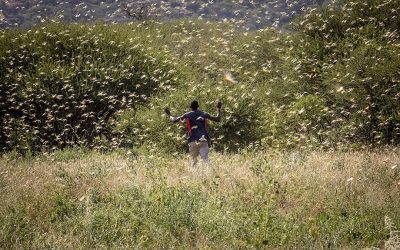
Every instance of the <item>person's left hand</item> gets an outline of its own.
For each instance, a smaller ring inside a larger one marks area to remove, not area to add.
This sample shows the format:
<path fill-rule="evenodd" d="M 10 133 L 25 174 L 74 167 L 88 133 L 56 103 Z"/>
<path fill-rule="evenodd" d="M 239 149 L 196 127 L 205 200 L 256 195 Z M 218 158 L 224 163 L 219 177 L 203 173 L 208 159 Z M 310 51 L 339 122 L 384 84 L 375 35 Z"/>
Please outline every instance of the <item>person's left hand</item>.
<path fill-rule="evenodd" d="M 165 106 L 164 111 L 169 117 L 171 114 L 171 113 L 168 107 L 166 107 Z"/>
<path fill-rule="evenodd" d="M 221 109 L 222 105 L 222 103 L 223 102 L 219 101 L 217 103 L 217 108 L 220 109 Z"/>

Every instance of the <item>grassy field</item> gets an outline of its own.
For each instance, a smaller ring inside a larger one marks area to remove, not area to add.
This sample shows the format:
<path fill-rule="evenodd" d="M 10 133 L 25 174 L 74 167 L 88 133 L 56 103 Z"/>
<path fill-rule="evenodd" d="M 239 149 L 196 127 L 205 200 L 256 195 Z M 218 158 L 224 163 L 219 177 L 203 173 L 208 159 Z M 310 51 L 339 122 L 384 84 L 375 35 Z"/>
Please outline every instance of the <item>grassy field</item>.
<path fill-rule="evenodd" d="M 29 248 L 39 249 L 46 248 L 69 249 L 92 248 L 173 248 L 248 249 L 253 248 L 350 249 L 373 248 L 399 249 L 400 245 L 396 230 L 400 229 L 400 149 L 383 149 L 378 151 L 337 152 L 276 152 L 229 154 L 211 153 L 212 162 L 208 167 L 200 166 L 195 172 L 189 169 L 188 160 L 184 155 L 170 156 L 136 156 L 123 151 L 103 155 L 93 151 L 60 151 L 42 156 L 19 158 L 12 154 L 3 155 L 0 162 L 0 249 Z"/>
<path fill-rule="evenodd" d="M 0 35 L 0 249 L 222 249 L 400 249 L 400 148 L 400 108 L 400 1 L 382 0 L 342 0 L 304 13 L 283 30 L 267 27 L 257 30 L 242 30 L 246 20 L 256 18 L 254 10 L 235 21 L 189 18 L 169 20 L 151 20 L 112 24 L 106 21 L 71 24 L 46 22 L 28 29 L 2 29 Z M 184 114 L 192 100 L 199 101 L 201 110 L 215 114 L 217 101 L 222 101 L 221 122 L 207 126 L 214 145 L 211 165 L 189 170 L 184 124 L 172 126 L 162 110 L 168 106 L 174 116 Z M 214 1 L 228 10 L 230 1 Z M 289 1 L 278 0 L 286 5 L 299 6 Z M 115 1 L 112 11 L 122 1 Z M 54 7 L 68 8 L 66 4 Z"/>

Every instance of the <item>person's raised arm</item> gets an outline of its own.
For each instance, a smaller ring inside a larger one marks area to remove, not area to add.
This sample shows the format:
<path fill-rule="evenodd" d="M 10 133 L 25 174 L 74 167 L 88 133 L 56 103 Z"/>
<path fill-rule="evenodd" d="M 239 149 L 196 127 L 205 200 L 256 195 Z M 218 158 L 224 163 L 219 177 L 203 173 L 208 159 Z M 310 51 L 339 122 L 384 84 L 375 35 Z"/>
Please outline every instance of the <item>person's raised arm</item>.
<path fill-rule="evenodd" d="M 218 115 L 214 116 L 211 115 L 207 118 L 212 121 L 219 122 L 221 121 L 221 111 L 222 103 L 219 101 L 218 100 L 217 107 L 217 114 Z"/>
<path fill-rule="evenodd" d="M 176 117 L 172 116 L 170 111 L 168 107 L 166 107 L 165 106 L 164 111 L 168 117 L 170 122 L 174 123 L 178 123 L 177 122 L 184 119 L 183 116 L 180 116 Z"/>

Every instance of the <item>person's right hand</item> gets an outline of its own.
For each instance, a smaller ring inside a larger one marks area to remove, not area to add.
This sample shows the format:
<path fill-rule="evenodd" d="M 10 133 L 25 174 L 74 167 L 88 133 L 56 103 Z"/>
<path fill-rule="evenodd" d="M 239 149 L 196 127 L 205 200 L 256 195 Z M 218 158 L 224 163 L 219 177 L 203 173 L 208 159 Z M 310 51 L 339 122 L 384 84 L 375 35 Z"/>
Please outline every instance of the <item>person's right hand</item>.
<path fill-rule="evenodd" d="M 223 102 L 219 101 L 217 103 L 217 108 L 220 109 L 221 109 L 222 105 L 222 103 Z"/>
<path fill-rule="evenodd" d="M 171 113 L 168 107 L 166 107 L 165 106 L 164 111 L 169 117 L 171 114 Z"/>

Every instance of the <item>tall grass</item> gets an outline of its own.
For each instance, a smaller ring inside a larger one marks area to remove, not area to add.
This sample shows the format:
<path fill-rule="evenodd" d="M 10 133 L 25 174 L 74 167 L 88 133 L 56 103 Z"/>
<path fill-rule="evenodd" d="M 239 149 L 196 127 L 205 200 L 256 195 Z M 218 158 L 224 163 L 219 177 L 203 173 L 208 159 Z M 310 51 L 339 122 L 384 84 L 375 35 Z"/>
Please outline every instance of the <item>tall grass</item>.
<path fill-rule="evenodd" d="M 395 230 L 400 228 L 399 149 L 392 150 L 351 152 L 295 152 L 279 153 L 275 152 L 231 154 L 211 154 L 212 163 L 208 167 L 200 165 L 196 171 L 189 169 L 188 159 L 183 156 L 136 156 L 124 151 L 103 155 L 93 151 L 60 151 L 36 157 L 20 158 L 10 153 L 0 159 L 0 243 L 0 248 L 215 248 L 221 249 L 234 248 L 328 248 L 399 247 Z"/>

